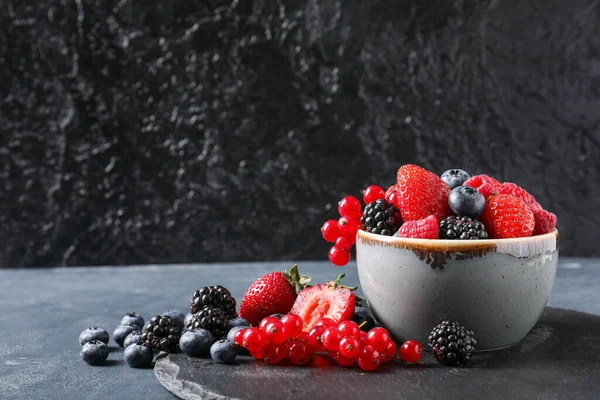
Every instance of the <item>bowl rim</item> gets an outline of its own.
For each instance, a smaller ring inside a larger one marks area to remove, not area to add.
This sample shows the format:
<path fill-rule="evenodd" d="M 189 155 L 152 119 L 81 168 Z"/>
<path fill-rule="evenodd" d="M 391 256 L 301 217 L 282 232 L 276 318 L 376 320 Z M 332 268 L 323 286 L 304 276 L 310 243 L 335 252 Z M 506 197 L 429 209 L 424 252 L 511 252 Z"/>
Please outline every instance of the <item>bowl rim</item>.
<path fill-rule="evenodd" d="M 387 247 L 410 248 L 417 247 L 421 249 L 451 251 L 469 251 L 496 248 L 500 246 L 508 246 L 512 247 L 524 244 L 531 244 L 535 242 L 544 242 L 553 239 L 558 242 L 559 234 L 556 228 L 550 232 L 540 235 L 516 238 L 498 239 L 466 240 L 430 239 L 408 238 L 381 235 L 367 232 L 361 229 L 358 230 L 356 238 L 365 244 L 379 244 Z M 556 247 L 559 247 L 557 242 Z"/>

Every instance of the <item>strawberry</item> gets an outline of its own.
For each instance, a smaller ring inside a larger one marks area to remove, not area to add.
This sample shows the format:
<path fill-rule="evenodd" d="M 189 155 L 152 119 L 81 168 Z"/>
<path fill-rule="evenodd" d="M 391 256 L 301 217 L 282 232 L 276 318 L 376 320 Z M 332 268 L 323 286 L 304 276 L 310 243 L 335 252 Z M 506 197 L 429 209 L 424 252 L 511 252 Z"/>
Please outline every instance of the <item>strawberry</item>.
<path fill-rule="evenodd" d="M 535 220 L 535 227 L 533 231 L 532 235 L 539 235 L 551 232 L 555 227 L 557 220 L 556 215 L 541 208 L 532 210 Z"/>
<path fill-rule="evenodd" d="M 497 239 L 522 237 L 531 236 L 535 226 L 535 221 L 534 214 L 523 200 L 508 194 L 495 194 L 487 202 L 484 210 L 480 218 L 491 237 Z"/>
<path fill-rule="evenodd" d="M 403 221 L 414 221 L 426 218 L 431 215 L 435 215 L 438 221 L 452 214 L 448 202 L 449 188 L 439 176 L 418 166 L 411 164 L 401 166 L 397 173 L 397 202 L 401 211 Z"/>
<path fill-rule="evenodd" d="M 303 321 L 303 331 L 310 331 L 321 318 L 331 318 L 336 324 L 344 320 L 348 320 L 353 317 L 356 299 L 353 292 L 356 288 L 351 288 L 340 285 L 340 280 L 345 276 L 342 272 L 335 282 L 328 281 L 326 284 L 318 284 L 304 289 L 300 291 L 291 311 L 292 314 L 299 315 Z"/>
<path fill-rule="evenodd" d="M 468 186 L 472 187 L 476 189 L 483 195 L 486 200 L 495 192 L 499 191 L 501 184 L 496 179 L 484 174 L 473 176 L 464 182 L 463 186 Z"/>
<path fill-rule="evenodd" d="M 239 316 L 249 321 L 251 325 L 256 326 L 264 318 L 270 315 L 278 313 L 285 314 L 291 310 L 295 303 L 298 293 L 308 285 L 310 277 L 304 276 L 300 276 L 297 265 L 294 265 L 289 272 L 285 271 L 281 272 L 272 272 L 263 276 L 254 282 L 246 292 L 241 302 L 240 307 Z"/>
<path fill-rule="evenodd" d="M 501 194 L 509 194 L 513 196 L 521 199 L 527 204 L 529 208 L 533 211 L 537 209 L 541 209 L 541 205 L 537 202 L 535 198 L 524 189 L 517 185 L 513 183 L 507 182 L 503 182 L 499 187 L 497 192 Z"/>
<path fill-rule="evenodd" d="M 432 215 L 428 217 L 420 220 L 414 221 L 407 221 L 400 227 L 399 232 L 399 237 L 411 238 L 434 239 L 439 239 L 439 227 L 438 222 L 435 216 Z"/>

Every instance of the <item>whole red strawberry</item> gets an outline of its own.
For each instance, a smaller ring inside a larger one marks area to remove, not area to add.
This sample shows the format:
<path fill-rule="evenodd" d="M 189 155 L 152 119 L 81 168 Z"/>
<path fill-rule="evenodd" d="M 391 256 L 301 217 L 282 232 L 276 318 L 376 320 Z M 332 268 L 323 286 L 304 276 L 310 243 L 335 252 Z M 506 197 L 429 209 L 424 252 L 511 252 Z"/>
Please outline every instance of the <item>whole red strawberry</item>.
<path fill-rule="evenodd" d="M 434 215 L 438 221 L 452 214 L 448 202 L 449 188 L 439 176 L 416 165 L 408 164 L 401 167 L 397 173 L 397 202 L 401 212 L 403 221 L 414 221 L 426 218 L 431 215 Z"/>
<path fill-rule="evenodd" d="M 485 226 L 491 238 L 495 239 L 525 237 L 532 235 L 535 225 L 535 220 L 534 215 L 525 202 L 519 198 L 508 194 L 495 194 L 487 202 L 480 219 Z"/>
<path fill-rule="evenodd" d="M 463 186 L 469 186 L 474 188 L 480 192 L 486 200 L 495 192 L 499 191 L 501 184 L 496 179 L 484 174 L 473 176 L 464 182 Z"/>
<path fill-rule="evenodd" d="M 356 299 L 353 290 L 358 289 L 355 287 L 350 288 L 340 285 L 340 281 L 346 275 L 340 274 L 336 281 L 325 284 L 318 284 L 301 290 L 292 308 L 291 313 L 300 316 L 303 322 L 303 331 L 308 331 L 313 328 L 318 321 L 323 318 L 331 318 L 336 324 L 342 321 L 352 319 L 354 312 Z"/>
<path fill-rule="evenodd" d="M 239 316 L 249 321 L 251 325 L 256 326 L 264 318 L 272 314 L 280 313 L 284 314 L 288 313 L 293 307 L 299 292 L 308 285 L 310 278 L 306 276 L 300 276 L 297 265 L 294 265 L 289 272 L 285 271 L 281 272 L 272 272 L 263 276 L 257 280 L 249 287 L 242 300 L 240 306 Z"/>
<path fill-rule="evenodd" d="M 535 220 L 535 227 L 533 231 L 532 235 L 539 235 L 551 232 L 555 227 L 557 221 L 557 217 L 556 215 L 541 208 L 532 210 Z"/>
<path fill-rule="evenodd" d="M 414 221 L 407 221 L 400 227 L 399 232 L 400 237 L 410 238 L 433 239 L 439 239 L 439 225 L 437 220 L 435 216 L 432 215 L 428 217 L 420 220 Z"/>

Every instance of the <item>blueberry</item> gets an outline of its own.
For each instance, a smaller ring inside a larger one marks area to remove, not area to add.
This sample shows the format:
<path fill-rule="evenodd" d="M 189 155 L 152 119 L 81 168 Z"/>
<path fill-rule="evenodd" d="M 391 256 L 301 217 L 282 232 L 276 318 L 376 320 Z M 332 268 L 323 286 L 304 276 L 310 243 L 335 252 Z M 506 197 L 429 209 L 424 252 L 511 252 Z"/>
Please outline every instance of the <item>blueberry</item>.
<path fill-rule="evenodd" d="M 469 174 L 463 170 L 459 169 L 451 169 L 446 171 L 441 175 L 441 179 L 452 189 L 461 185 L 470 178 Z"/>
<path fill-rule="evenodd" d="M 145 323 L 144 318 L 138 315 L 134 312 L 130 312 L 125 314 L 120 323 L 122 325 L 133 324 L 137 325 L 140 329 L 143 329 Z"/>
<path fill-rule="evenodd" d="M 150 366 L 154 357 L 154 353 L 152 349 L 140 344 L 134 344 L 127 347 L 124 352 L 124 358 L 128 365 L 133 368 L 144 368 Z"/>
<path fill-rule="evenodd" d="M 121 324 L 116 327 L 113 333 L 113 339 L 119 346 L 123 347 L 125 338 L 131 333 L 135 331 L 139 331 L 141 329 L 138 325 L 134 324 Z"/>
<path fill-rule="evenodd" d="M 210 354 L 213 360 L 219 363 L 232 363 L 235 359 L 237 355 L 238 350 L 236 345 L 232 342 L 228 340 L 219 340 L 212 345 L 210 349 Z"/>
<path fill-rule="evenodd" d="M 127 335 L 122 346 L 126 348 L 133 344 L 135 344 L 139 342 L 142 338 L 142 332 L 138 330 L 136 330 Z"/>
<path fill-rule="evenodd" d="M 355 322 L 359 325 L 363 324 L 363 321 L 367 323 L 363 326 L 360 329 L 367 332 L 375 326 L 375 322 L 368 309 L 361 306 L 356 306 L 354 315 L 353 320 Z"/>
<path fill-rule="evenodd" d="M 80 353 L 83 360 L 87 363 L 93 365 L 97 365 L 103 363 L 108 357 L 109 353 L 109 349 L 107 345 L 103 341 L 97 340 L 93 340 L 84 344 Z"/>
<path fill-rule="evenodd" d="M 188 313 L 185 317 L 184 322 L 184 324 L 186 327 L 189 322 L 194 316 L 194 314 L 190 313 Z"/>
<path fill-rule="evenodd" d="M 212 334 L 208 330 L 202 329 L 187 331 L 181 337 L 179 341 L 179 346 L 184 353 L 192 357 L 199 357 L 208 356 L 212 345 L 214 341 Z"/>
<path fill-rule="evenodd" d="M 233 319 L 229 320 L 228 325 L 228 327 L 230 330 L 235 327 L 240 326 L 248 327 L 250 324 L 246 319 L 240 317 Z"/>
<path fill-rule="evenodd" d="M 450 208 L 459 216 L 467 216 L 475 219 L 479 217 L 484 210 L 486 202 L 484 196 L 475 189 L 468 186 L 460 186 L 455 188 L 450 192 L 448 200 Z"/>
<path fill-rule="evenodd" d="M 161 315 L 165 316 L 169 316 L 170 317 L 177 322 L 182 329 L 184 328 L 185 322 L 185 318 L 186 318 L 185 314 L 184 314 L 177 310 L 170 310 L 165 312 Z"/>
<path fill-rule="evenodd" d="M 79 338 L 79 342 L 81 346 L 91 341 L 96 340 L 103 342 L 107 345 L 109 340 L 109 335 L 107 331 L 103 329 L 96 327 L 90 327 L 81 332 Z"/>
<path fill-rule="evenodd" d="M 284 315 L 285 314 L 278 313 L 274 314 L 270 315 L 270 316 L 280 320 Z"/>

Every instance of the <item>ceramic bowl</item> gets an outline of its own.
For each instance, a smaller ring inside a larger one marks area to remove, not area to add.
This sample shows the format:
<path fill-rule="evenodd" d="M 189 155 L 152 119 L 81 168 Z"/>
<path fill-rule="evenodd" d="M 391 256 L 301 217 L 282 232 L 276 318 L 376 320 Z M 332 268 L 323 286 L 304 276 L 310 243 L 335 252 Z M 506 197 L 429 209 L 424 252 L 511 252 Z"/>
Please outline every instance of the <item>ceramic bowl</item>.
<path fill-rule="evenodd" d="M 479 337 L 477 351 L 498 349 L 511 346 L 521 341 L 536 324 L 544 309 L 553 286 L 558 262 L 558 232 L 523 238 L 492 240 L 431 240 L 391 237 L 373 234 L 358 230 L 356 245 L 356 255 L 361 288 L 374 316 L 398 342 L 411 339 L 417 340 L 427 347 L 427 338 L 432 328 L 443 320 L 457 320 Z"/>

